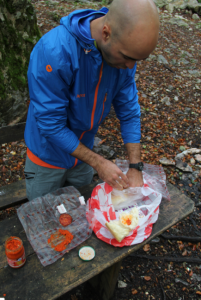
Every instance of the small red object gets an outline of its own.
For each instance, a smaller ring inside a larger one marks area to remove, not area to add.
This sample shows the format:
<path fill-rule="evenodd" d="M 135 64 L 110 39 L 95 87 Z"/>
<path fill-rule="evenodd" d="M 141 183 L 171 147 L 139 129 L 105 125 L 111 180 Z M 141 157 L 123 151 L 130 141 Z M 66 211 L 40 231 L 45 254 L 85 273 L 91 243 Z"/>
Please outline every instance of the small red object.
<path fill-rule="evenodd" d="M 72 222 L 72 217 L 68 214 L 64 213 L 63 215 L 62 213 L 59 219 L 60 224 L 64 227 L 65 227 L 71 224 Z"/>

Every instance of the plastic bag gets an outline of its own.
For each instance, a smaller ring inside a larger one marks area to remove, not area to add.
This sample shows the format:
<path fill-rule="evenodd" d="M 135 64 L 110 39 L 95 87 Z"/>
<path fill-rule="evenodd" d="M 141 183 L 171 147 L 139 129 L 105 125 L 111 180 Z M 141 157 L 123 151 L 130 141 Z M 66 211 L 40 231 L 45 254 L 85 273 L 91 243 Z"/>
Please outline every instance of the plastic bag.
<path fill-rule="evenodd" d="M 111 193 L 111 199 L 114 209 L 117 210 L 125 209 L 133 207 L 134 203 L 143 199 L 143 195 L 140 187 L 132 188 L 133 187 L 122 190 L 113 189 Z"/>
<path fill-rule="evenodd" d="M 117 247 L 128 246 L 141 243 L 151 235 L 153 224 L 158 220 L 159 208 L 163 195 L 166 199 L 170 200 L 169 194 L 165 182 L 165 174 L 162 167 L 149 165 L 145 164 L 145 170 L 143 173 L 144 186 L 141 188 L 130 188 L 124 191 L 113 190 L 113 188 L 106 183 L 102 183 L 95 187 L 90 198 L 87 203 L 87 208 L 86 213 L 87 219 L 97 237 L 107 243 Z M 133 207 L 137 207 L 139 212 L 139 223 L 137 227 L 129 233 L 130 234 L 120 242 L 117 241 L 110 232 L 105 225 L 105 223 L 114 220 L 119 220 L 119 215 L 122 211 L 122 209 L 129 212 Z M 116 194 L 117 196 L 123 193 L 123 196 L 127 195 L 126 201 L 116 203 L 116 209 L 122 208 L 115 211 L 111 198 L 112 193 Z M 123 161 L 117 160 L 117 165 L 121 168 L 124 173 L 126 173 L 128 169 L 128 161 Z M 133 194 L 133 200 L 131 199 Z M 144 172 L 146 171 L 150 174 Z"/>
<path fill-rule="evenodd" d="M 143 175 L 143 179 L 146 180 L 147 183 L 149 187 L 158 192 L 162 194 L 163 198 L 170 200 L 170 198 L 168 190 L 166 184 L 166 175 L 162 166 L 157 165 L 153 165 L 144 163 L 144 168 L 142 173 Z M 129 168 L 129 162 L 128 160 L 124 160 L 116 159 L 115 164 L 121 169 L 124 174 L 126 174 Z"/>
<path fill-rule="evenodd" d="M 42 265 L 46 266 L 53 263 L 61 257 L 67 252 L 83 242 L 91 236 L 92 230 L 86 218 L 86 205 L 80 205 L 79 197 L 81 196 L 78 190 L 71 186 L 59 189 L 42 197 L 39 197 L 29 202 L 22 205 L 17 211 L 18 216 L 21 222 L 30 243 L 37 255 Z M 73 239 L 66 249 L 60 252 L 55 251 L 48 243 L 48 240 L 52 234 L 55 236 L 55 242 L 58 243 L 62 241 L 61 235 L 57 235 L 58 229 L 68 230 L 74 236 Z M 60 214 L 57 208 L 59 204 L 63 204 L 68 214 L 70 214 L 73 220 L 71 224 L 66 227 L 62 226 L 59 221 Z"/>

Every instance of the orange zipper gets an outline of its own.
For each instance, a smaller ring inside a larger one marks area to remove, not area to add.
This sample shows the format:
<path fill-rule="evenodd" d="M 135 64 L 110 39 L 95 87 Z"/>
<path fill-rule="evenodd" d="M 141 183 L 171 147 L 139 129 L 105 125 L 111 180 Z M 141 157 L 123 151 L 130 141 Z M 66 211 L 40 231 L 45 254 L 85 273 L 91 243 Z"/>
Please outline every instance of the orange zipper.
<path fill-rule="evenodd" d="M 94 101 L 91 117 L 91 126 L 89 130 L 84 131 L 81 135 L 79 139 L 80 140 L 82 139 L 84 134 L 89 131 L 92 130 L 94 122 L 95 111 L 97 103 L 97 99 L 99 87 L 101 81 L 103 70 L 103 61 L 102 63 L 99 75 L 99 80 L 98 82 L 95 90 Z M 76 157 L 75 161 L 75 165 L 74 163 L 73 169 L 77 164 L 78 160 Z"/>
<path fill-rule="evenodd" d="M 107 93 L 106 93 L 104 98 L 103 105 L 102 113 L 98 124 L 100 124 L 101 121 L 103 116 L 104 110 L 104 103 L 106 102 L 107 98 Z"/>

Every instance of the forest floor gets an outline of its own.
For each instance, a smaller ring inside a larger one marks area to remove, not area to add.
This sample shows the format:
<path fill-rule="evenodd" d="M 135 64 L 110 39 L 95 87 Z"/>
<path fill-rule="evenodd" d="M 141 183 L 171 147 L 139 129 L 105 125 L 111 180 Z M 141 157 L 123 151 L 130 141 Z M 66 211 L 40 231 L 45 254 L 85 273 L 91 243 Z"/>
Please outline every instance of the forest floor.
<path fill-rule="evenodd" d="M 160 164 L 159 160 L 163 158 L 174 159 L 176 155 L 191 148 L 201 149 L 201 23 L 200 19 L 194 20 L 190 11 L 176 11 L 171 14 L 161 8 L 159 14 L 161 23 L 159 41 L 155 50 L 146 61 L 138 62 L 136 81 L 141 109 L 142 139 L 142 160 L 147 163 L 156 165 Z M 155 299 L 159 300 L 172 299 L 180 300 L 195 299 L 201 299 L 201 228 L 200 224 L 201 218 L 201 163 L 199 155 L 189 154 L 182 159 L 183 164 L 191 167 L 193 171 L 186 173 L 173 165 L 164 167 L 168 181 L 174 185 L 195 202 L 194 213 L 165 232 L 169 239 L 162 236 L 134 254 L 124 259 L 118 279 L 118 284 L 125 283 L 126 287 L 122 288 L 117 286 L 112 300 L 146 299 L 150 300 Z M 73 10 L 87 8 L 98 9 L 102 7 L 102 2 L 39 1 L 32 0 L 37 15 L 38 25 L 43 35 L 58 25 L 61 17 L 67 15 Z M 0 170 L 1 186 L 6 185 L 25 178 L 23 172 L 26 154 L 26 147 L 23 139 L 22 141 L 0 145 Z M 112 160 L 116 158 L 127 159 L 126 153 L 120 131 L 120 125 L 112 107 L 110 113 L 100 127 L 97 135 L 101 140 L 101 144 L 109 146 L 115 153 Z M 98 296 L 88 283 L 84 283 L 71 291 L 60 299 L 65 300 L 99 300 Z M 0 221 L 16 213 L 16 207 L 0 211 Z M 185 241 L 185 236 L 194 237 L 194 241 L 190 242 Z M 189 261 L 177 262 L 176 258 L 183 258 Z M 181 236 L 177 239 L 172 241 L 171 236 Z M 162 260 L 157 260 L 157 256 L 163 256 Z M 192 261 L 197 258 L 197 263 Z M 141 257 L 146 254 L 147 258 Z"/>

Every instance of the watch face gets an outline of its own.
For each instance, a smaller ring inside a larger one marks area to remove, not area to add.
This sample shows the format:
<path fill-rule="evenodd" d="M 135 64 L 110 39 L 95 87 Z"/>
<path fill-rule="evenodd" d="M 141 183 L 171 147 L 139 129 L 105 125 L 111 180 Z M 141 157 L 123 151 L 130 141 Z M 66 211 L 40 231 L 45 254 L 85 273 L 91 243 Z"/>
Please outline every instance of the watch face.
<path fill-rule="evenodd" d="M 138 165 L 138 168 L 141 172 L 143 169 L 143 163 L 141 161 Z"/>

